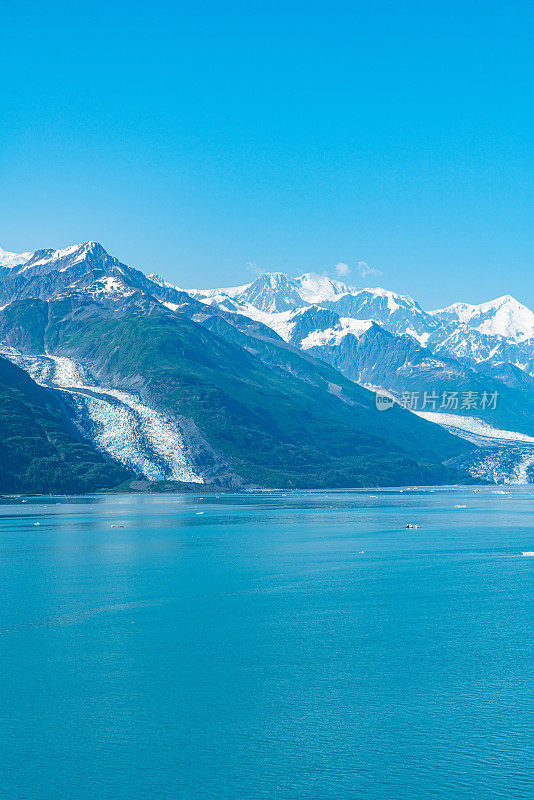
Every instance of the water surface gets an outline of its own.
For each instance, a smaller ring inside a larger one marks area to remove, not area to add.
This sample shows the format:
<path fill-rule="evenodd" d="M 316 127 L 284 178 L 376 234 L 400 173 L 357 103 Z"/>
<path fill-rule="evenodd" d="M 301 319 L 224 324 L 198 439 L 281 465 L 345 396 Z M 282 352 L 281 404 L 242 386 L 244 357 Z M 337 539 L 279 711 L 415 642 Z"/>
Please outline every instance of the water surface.
<path fill-rule="evenodd" d="M 305 492 L 210 496 L 132 496 L 19 499 L 0 503 L 0 647 L 2 674 L 0 773 L 2 795 L 10 800 L 127 800 L 173 798 L 188 800 L 305 800 L 466 798 L 520 800 L 534 797 L 532 750 L 534 743 L 533 635 L 534 558 L 522 558 L 521 551 L 534 550 L 534 492 L 530 488 Z M 406 522 L 419 523 L 419 530 L 405 531 Z"/>

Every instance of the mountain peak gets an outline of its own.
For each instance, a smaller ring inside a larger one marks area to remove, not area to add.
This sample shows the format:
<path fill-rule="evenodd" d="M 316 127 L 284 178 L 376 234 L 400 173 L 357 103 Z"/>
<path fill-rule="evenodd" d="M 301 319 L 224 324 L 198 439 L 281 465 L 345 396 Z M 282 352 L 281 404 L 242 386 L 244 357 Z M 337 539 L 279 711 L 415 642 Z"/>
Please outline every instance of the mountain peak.
<path fill-rule="evenodd" d="M 17 253 L 5 250 L 0 247 L 0 267 L 6 267 L 10 269 L 23 264 L 27 262 L 33 255 L 31 252 Z"/>
<path fill-rule="evenodd" d="M 28 261 L 24 264 L 24 270 L 37 266 L 48 264 L 53 265 L 57 262 L 63 261 L 67 261 L 71 264 L 82 260 L 89 255 L 93 256 L 97 258 L 109 257 L 106 251 L 99 243 L 92 241 L 87 241 L 82 243 L 72 245 L 58 249 L 45 249 L 37 250 Z"/>
<path fill-rule="evenodd" d="M 108 254 L 99 242 L 87 241 L 57 249 L 42 249 L 35 251 L 27 261 L 15 265 L 0 283 L 0 301 L 2 305 L 15 299 L 30 298 L 38 298 L 47 300 L 85 292 L 89 296 L 126 296 L 143 287 L 143 279 L 139 280 L 139 274 Z"/>
<path fill-rule="evenodd" d="M 507 306 L 519 307 L 526 308 L 510 294 L 506 294 L 485 303 L 480 304 L 479 308 L 483 310 L 488 309 L 496 308 L 500 308 L 506 305 Z"/>
<path fill-rule="evenodd" d="M 345 294 L 355 293 L 358 290 L 339 281 L 332 279 L 327 276 L 313 273 L 306 273 L 296 279 L 300 284 L 300 293 L 303 299 L 310 303 L 322 302 L 334 299 Z"/>
<path fill-rule="evenodd" d="M 253 306 L 260 311 L 273 313 L 287 311 L 306 304 L 299 293 L 300 286 L 298 280 L 279 272 L 261 274 L 239 294 L 239 299 Z"/>
<path fill-rule="evenodd" d="M 434 316 L 461 323 L 467 327 L 478 331 L 484 334 L 501 336 L 512 341 L 519 342 L 529 339 L 534 338 L 534 313 L 508 293 L 490 301 L 477 305 L 460 302 L 455 303 L 445 308 L 432 312 Z"/>
<path fill-rule="evenodd" d="M 367 287 L 360 290 L 358 293 L 371 295 L 375 298 L 384 298 L 386 301 L 390 311 L 394 311 L 401 307 L 412 307 L 420 311 L 422 311 L 418 303 L 409 295 L 402 295 L 391 290 L 388 290 L 381 287 Z"/>

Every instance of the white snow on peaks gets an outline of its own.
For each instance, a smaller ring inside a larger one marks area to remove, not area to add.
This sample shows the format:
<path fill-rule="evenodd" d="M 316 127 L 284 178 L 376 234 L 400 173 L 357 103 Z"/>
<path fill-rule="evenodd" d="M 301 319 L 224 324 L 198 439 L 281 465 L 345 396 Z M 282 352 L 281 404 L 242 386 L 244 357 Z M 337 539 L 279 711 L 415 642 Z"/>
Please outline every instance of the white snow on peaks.
<path fill-rule="evenodd" d="M 301 297 L 305 302 L 313 304 L 335 299 L 344 294 L 355 294 L 358 290 L 339 281 L 312 273 L 306 273 L 296 279 L 300 286 L 298 291 Z"/>
<path fill-rule="evenodd" d="M 152 273 L 147 276 L 149 280 L 163 288 L 167 288 L 174 289 L 180 292 L 183 291 L 180 287 L 166 280 L 158 274 Z"/>
<path fill-rule="evenodd" d="M 420 315 L 424 315 L 425 313 L 411 296 L 407 295 L 402 295 L 380 287 L 369 287 L 359 290 L 351 290 L 351 294 L 358 295 L 370 294 L 374 298 L 385 298 L 388 310 L 392 313 L 401 308 L 405 309 L 408 307 L 411 312 Z"/>
<path fill-rule="evenodd" d="M 510 295 L 506 295 L 478 305 L 464 303 L 457 303 L 431 313 L 435 316 L 449 316 L 455 318 L 461 323 L 482 333 L 492 335 L 499 335 L 516 342 L 520 342 L 534 337 L 534 313 L 528 308 Z"/>
<path fill-rule="evenodd" d="M 369 288 L 362 290 L 370 293 L 376 297 L 386 297 L 388 309 L 392 313 L 401 307 L 398 301 L 400 298 L 413 304 L 412 298 L 403 298 L 388 290 L 377 287 L 373 288 Z"/>
<path fill-rule="evenodd" d="M 187 293 L 200 300 L 223 297 L 228 297 L 232 298 L 239 295 L 248 289 L 253 284 L 246 284 L 241 286 L 209 289 L 186 289 Z"/>
<path fill-rule="evenodd" d="M 92 243 L 86 243 L 84 244 L 79 244 L 56 250 L 49 255 L 45 255 L 39 259 L 26 263 L 20 271 L 21 273 L 34 267 L 57 262 L 69 257 L 78 252 L 78 257 L 67 266 L 58 271 L 65 272 L 72 264 L 82 260 L 87 252 L 87 245 Z"/>
<path fill-rule="evenodd" d="M 509 295 L 506 295 L 493 301 L 480 305 L 481 314 L 493 314 L 493 315 L 478 328 L 482 333 L 497 334 L 519 341 L 534 337 L 534 315 L 532 311 Z"/>
<path fill-rule="evenodd" d="M 87 245 L 92 244 L 90 243 L 72 245 L 71 246 L 53 251 L 52 255 L 45 256 L 33 262 L 30 267 L 32 267 L 55 262 L 74 254 L 78 251 L 80 251 L 80 260 L 87 251 Z"/>
<path fill-rule="evenodd" d="M 349 334 L 359 337 L 369 329 L 373 324 L 373 320 L 357 320 L 350 318 L 340 318 L 340 325 L 323 330 L 316 330 L 311 332 L 301 343 L 301 349 L 306 350 L 315 347 L 321 347 L 327 345 L 339 345 L 343 338 Z"/>
<path fill-rule="evenodd" d="M 25 252 L 20 254 L 4 250 L 5 249 L 0 248 L 0 267 L 12 268 L 16 266 L 19 266 L 25 263 L 31 258 L 32 254 L 31 252 Z"/>
<path fill-rule="evenodd" d="M 356 294 L 358 290 L 339 281 L 323 276 L 312 273 L 306 273 L 294 279 L 279 271 L 271 273 L 264 273 L 251 283 L 239 286 L 210 289 L 193 289 L 187 290 L 189 294 L 200 300 L 208 300 L 219 303 L 225 298 L 238 298 L 261 281 L 265 285 L 274 292 L 282 292 L 289 287 L 300 297 L 304 305 L 318 303 L 330 300 L 336 299 L 345 294 Z"/>
<path fill-rule="evenodd" d="M 98 243 L 91 241 L 81 243 L 62 248 L 52 251 L 38 259 L 26 264 L 19 272 L 23 272 L 27 269 L 48 264 L 52 265 L 62 261 L 67 260 L 67 264 L 59 269 L 60 272 L 64 272 L 71 267 L 76 264 L 83 261 L 89 253 L 99 247 Z"/>
<path fill-rule="evenodd" d="M 288 277 L 284 273 L 278 272 L 273 272 L 271 273 L 266 273 L 261 277 L 265 277 L 266 281 L 273 289 L 277 289 L 281 287 L 285 287 L 288 282 Z"/>
<path fill-rule="evenodd" d="M 476 314 L 479 309 L 479 306 L 461 302 L 456 302 L 446 307 L 435 310 L 429 313 L 433 315 L 449 315 L 454 317 L 461 323 L 467 323 Z"/>

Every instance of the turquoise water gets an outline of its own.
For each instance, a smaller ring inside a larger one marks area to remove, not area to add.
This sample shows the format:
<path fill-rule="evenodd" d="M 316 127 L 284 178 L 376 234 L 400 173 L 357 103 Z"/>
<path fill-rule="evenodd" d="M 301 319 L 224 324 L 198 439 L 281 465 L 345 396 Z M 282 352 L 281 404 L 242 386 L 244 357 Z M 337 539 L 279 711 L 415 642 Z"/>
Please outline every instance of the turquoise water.
<path fill-rule="evenodd" d="M 534 725 L 534 558 L 522 558 L 521 551 L 534 549 L 534 493 L 520 488 L 500 494 L 484 490 L 261 493 L 241 496 L 169 497 L 135 496 L 21 500 L 0 503 L 1 797 L 43 800 L 128 800 L 149 799 L 297 800 L 471 798 L 531 799 L 534 795 L 532 756 Z M 419 530 L 405 531 L 405 522 L 418 522 Z"/>

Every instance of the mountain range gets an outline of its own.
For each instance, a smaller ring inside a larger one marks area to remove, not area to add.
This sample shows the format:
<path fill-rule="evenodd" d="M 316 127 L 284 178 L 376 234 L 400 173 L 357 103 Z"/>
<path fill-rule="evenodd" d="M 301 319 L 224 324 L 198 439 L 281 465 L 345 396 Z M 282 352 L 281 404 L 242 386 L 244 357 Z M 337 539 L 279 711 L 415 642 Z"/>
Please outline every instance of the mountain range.
<path fill-rule="evenodd" d="M 0 250 L 0 382 L 31 415 L 38 397 L 40 433 L 52 449 L 37 459 L 28 443 L 33 435 L 26 422 L 16 431 L 16 412 L 8 421 L 0 419 L 0 447 L 10 454 L 11 474 L 0 474 L 0 491 L 88 491 L 136 482 L 171 482 L 181 486 L 308 488 L 484 481 L 529 482 L 534 462 L 534 313 L 509 296 L 477 306 L 461 303 L 427 313 L 412 298 L 381 289 L 358 289 L 323 276 L 307 274 L 295 279 L 282 273 L 264 273 L 248 285 L 230 288 L 186 290 L 121 263 L 95 241 L 69 247 L 17 254 Z M 376 391 L 392 399 L 387 412 L 377 409 Z"/>

